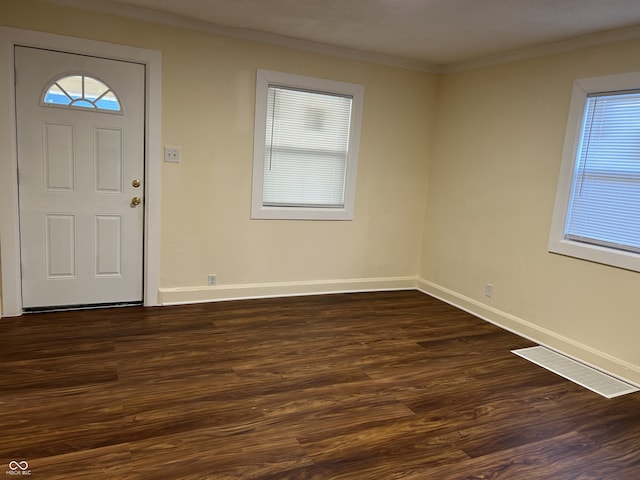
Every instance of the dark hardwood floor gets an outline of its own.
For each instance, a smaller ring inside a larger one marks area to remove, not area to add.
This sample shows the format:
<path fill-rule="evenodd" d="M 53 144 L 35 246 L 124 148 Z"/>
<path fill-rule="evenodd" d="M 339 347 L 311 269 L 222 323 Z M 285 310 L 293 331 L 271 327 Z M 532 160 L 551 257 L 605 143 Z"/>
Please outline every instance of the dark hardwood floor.
<path fill-rule="evenodd" d="M 32 479 L 62 480 L 79 479 L 373 479 L 467 479 L 554 480 L 575 479 L 640 480 L 640 396 L 636 394 L 607 400 L 509 353 L 531 343 L 421 293 L 410 291 L 255 300 L 144 309 L 137 307 L 104 310 L 34 314 L 0 319 L 0 474 L 12 479 L 9 463 L 28 461 Z"/>

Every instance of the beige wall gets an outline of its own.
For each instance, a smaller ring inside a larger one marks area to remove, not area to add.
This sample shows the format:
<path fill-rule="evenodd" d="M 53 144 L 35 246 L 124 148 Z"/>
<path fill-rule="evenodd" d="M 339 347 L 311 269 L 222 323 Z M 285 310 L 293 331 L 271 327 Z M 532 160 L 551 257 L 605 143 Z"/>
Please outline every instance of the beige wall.
<path fill-rule="evenodd" d="M 418 271 L 426 199 L 427 167 L 436 79 L 435 75 L 261 44 L 25 0 L 3 1 L 0 23 L 10 26 L 160 50 L 162 54 L 163 144 L 182 147 L 182 164 L 162 164 L 161 235 L 161 302 L 187 301 L 278 293 L 414 286 Z M 256 68 L 268 69 L 363 84 L 366 90 L 358 171 L 354 222 L 250 220 L 255 82 Z M 208 273 L 217 273 L 218 288 L 206 287 Z"/>
<path fill-rule="evenodd" d="M 640 274 L 548 253 L 547 246 L 573 81 L 577 78 L 619 73 L 637 70 L 640 41 L 632 41 L 465 72 L 454 73 L 441 77 L 434 151 L 431 165 L 421 273 L 426 289 L 512 329 L 640 382 L 640 310 L 639 306 Z M 484 295 L 486 283 L 494 284 L 494 294 L 490 299 Z"/>

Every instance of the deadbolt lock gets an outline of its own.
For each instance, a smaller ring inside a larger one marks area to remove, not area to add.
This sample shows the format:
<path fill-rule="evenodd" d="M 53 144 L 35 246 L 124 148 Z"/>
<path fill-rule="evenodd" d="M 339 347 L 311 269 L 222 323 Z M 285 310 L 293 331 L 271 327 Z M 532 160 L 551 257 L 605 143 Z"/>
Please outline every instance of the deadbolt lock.
<path fill-rule="evenodd" d="M 141 184 L 140 180 L 136 179 L 135 178 L 132 182 L 132 186 L 136 188 L 138 188 Z"/>

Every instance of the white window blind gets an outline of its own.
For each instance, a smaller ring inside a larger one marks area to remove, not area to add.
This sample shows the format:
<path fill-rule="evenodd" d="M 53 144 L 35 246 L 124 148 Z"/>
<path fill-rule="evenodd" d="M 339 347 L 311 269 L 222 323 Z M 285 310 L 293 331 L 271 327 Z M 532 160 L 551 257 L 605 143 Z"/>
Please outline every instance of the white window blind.
<path fill-rule="evenodd" d="M 309 207 L 343 208 L 345 203 L 345 184 L 347 168 L 351 117 L 352 97 L 269 85 L 267 92 L 267 102 L 264 163 L 263 205 L 273 207 Z"/>
<path fill-rule="evenodd" d="M 259 69 L 256 74 L 256 95 L 251 219 L 306 220 L 353 220 L 360 134 L 364 96 L 363 85 Z"/>
<path fill-rule="evenodd" d="M 632 252 L 640 253 L 640 91 L 622 92 L 591 94 L 587 97 L 575 165 L 574 176 L 565 229 L 565 239 Z"/>

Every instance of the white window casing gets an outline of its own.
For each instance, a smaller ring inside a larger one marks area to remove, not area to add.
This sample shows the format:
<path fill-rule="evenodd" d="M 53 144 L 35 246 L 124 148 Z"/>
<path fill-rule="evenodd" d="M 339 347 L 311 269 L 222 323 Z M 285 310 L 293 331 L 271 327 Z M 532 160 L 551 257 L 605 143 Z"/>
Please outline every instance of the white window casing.
<path fill-rule="evenodd" d="M 256 79 L 256 90 L 252 206 L 251 219 L 324 220 L 353 220 L 355 192 L 364 87 L 361 85 L 258 69 Z"/>
<path fill-rule="evenodd" d="M 640 270 L 640 72 L 581 79 L 576 80 L 573 90 L 548 248 L 550 252 L 635 271 Z"/>

